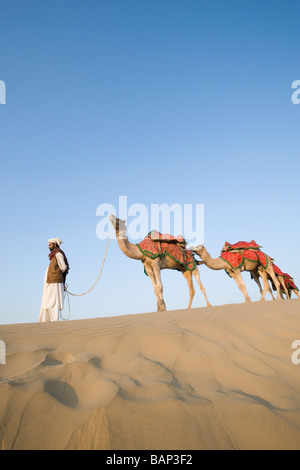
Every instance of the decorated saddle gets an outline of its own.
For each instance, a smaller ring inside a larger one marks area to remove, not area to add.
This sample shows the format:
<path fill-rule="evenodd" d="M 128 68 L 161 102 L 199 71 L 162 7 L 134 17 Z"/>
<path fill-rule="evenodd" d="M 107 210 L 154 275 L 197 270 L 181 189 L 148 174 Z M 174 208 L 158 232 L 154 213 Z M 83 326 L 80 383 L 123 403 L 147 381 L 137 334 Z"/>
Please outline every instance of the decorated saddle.
<path fill-rule="evenodd" d="M 275 274 L 278 276 L 286 277 L 285 276 L 285 275 L 280 269 L 277 265 L 274 264 L 273 266 Z"/>
<path fill-rule="evenodd" d="M 295 284 L 293 279 L 289 274 L 285 273 L 284 274 L 284 281 L 286 285 L 287 288 L 290 289 L 288 288 L 294 289 L 299 291 L 299 289 Z"/>
<path fill-rule="evenodd" d="M 255 250 L 257 251 L 261 249 L 262 247 L 259 245 L 253 240 L 250 242 L 240 241 L 240 242 L 233 244 L 231 244 L 227 242 L 225 242 L 222 252 L 225 251 L 231 251 L 244 249 L 247 250 Z"/>
<path fill-rule="evenodd" d="M 222 250 L 220 258 L 224 260 L 229 264 L 231 268 L 235 270 L 242 266 L 244 260 L 247 260 L 256 262 L 258 261 L 265 269 L 268 267 L 269 259 L 267 255 L 260 250 L 261 246 L 257 244 L 253 239 L 251 242 L 246 242 L 242 241 L 234 244 L 230 244 L 226 242 Z"/>
<path fill-rule="evenodd" d="M 137 245 L 141 251 L 144 255 L 152 259 L 159 257 L 169 256 L 183 266 L 188 270 L 193 271 L 196 265 L 195 255 L 192 251 L 185 249 L 186 243 L 185 239 L 181 236 L 175 237 L 169 234 L 162 234 L 156 231 L 153 231 L 148 233 L 148 234 L 142 242 Z"/>
<path fill-rule="evenodd" d="M 277 276 L 281 276 L 284 278 L 284 282 L 287 288 L 296 289 L 294 290 L 299 290 L 297 286 L 295 284 L 293 279 L 289 274 L 285 273 L 282 272 L 278 266 L 274 264 L 273 267 L 274 267 L 274 271 Z"/>

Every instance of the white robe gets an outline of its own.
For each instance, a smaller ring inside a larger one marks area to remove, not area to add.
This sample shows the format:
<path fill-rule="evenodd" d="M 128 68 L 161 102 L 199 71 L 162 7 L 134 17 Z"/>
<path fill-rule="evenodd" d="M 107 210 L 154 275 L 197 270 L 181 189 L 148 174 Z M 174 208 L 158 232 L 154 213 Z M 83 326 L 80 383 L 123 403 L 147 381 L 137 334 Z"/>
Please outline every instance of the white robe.
<path fill-rule="evenodd" d="M 48 268 L 46 269 L 44 280 L 44 284 L 40 315 L 39 316 L 39 322 L 54 322 L 59 321 L 60 314 L 64 307 L 64 283 L 52 283 L 48 284 L 47 282 Z M 67 267 L 65 263 L 63 255 L 57 252 L 56 257 L 59 267 L 63 273 L 66 271 Z"/>

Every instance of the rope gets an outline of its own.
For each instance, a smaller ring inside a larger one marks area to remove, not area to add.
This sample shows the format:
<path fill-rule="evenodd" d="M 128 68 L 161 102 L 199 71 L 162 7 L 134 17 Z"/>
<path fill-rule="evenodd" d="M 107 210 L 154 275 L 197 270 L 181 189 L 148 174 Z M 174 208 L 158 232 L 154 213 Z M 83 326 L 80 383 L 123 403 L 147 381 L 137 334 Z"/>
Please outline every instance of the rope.
<path fill-rule="evenodd" d="M 106 260 L 108 249 L 110 243 L 110 239 L 108 235 L 107 239 L 106 248 L 104 257 L 100 271 L 96 280 L 92 287 L 86 292 L 79 294 L 75 294 L 68 291 L 68 286 L 66 283 L 64 288 L 66 296 L 67 296 L 68 300 L 69 314 L 68 318 L 63 318 L 61 313 L 61 315 L 60 315 L 62 320 L 66 321 L 70 319 L 71 314 L 70 303 L 70 295 L 75 296 L 82 296 L 86 295 L 92 291 L 95 287 L 99 281 L 101 277 L 104 266 Z"/>
<path fill-rule="evenodd" d="M 69 294 L 67 290 L 65 290 L 66 295 L 68 299 L 68 303 L 69 313 L 68 318 L 64 318 L 62 315 L 62 312 L 60 312 L 60 316 L 61 320 L 66 321 L 68 321 L 70 319 L 71 315 L 70 301 Z"/>

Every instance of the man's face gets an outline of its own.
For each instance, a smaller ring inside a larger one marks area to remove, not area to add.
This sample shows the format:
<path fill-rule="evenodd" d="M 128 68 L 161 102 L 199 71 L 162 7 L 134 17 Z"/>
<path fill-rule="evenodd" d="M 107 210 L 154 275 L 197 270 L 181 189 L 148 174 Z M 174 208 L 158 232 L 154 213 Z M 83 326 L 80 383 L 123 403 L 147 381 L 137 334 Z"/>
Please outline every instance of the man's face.
<path fill-rule="evenodd" d="M 56 244 L 50 242 L 49 245 L 49 250 L 52 251 L 56 248 Z"/>

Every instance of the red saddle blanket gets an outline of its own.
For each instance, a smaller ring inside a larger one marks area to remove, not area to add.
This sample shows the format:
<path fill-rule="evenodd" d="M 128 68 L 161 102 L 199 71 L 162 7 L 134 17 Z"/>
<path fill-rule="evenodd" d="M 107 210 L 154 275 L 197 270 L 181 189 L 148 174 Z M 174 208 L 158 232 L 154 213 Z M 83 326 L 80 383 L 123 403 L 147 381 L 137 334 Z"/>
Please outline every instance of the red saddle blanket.
<path fill-rule="evenodd" d="M 260 251 L 252 250 L 240 250 L 239 252 L 223 251 L 220 257 L 226 261 L 234 270 L 242 266 L 244 260 L 248 260 L 258 262 L 266 269 L 268 266 L 268 256 L 264 253 Z"/>
<path fill-rule="evenodd" d="M 273 266 L 274 268 L 275 274 L 278 276 L 282 276 L 284 279 L 285 284 L 287 288 L 291 288 L 294 289 L 299 290 L 297 286 L 295 284 L 292 277 L 289 274 L 285 273 L 282 272 L 279 267 L 274 264 Z"/>
<path fill-rule="evenodd" d="M 284 281 L 286 285 L 287 289 L 288 288 L 299 290 L 298 288 L 293 281 L 293 278 L 289 275 L 286 273 L 282 274 L 284 275 Z"/>
<path fill-rule="evenodd" d="M 284 273 L 282 272 L 278 266 L 274 264 L 273 266 L 275 274 L 278 276 L 282 276 L 285 277 Z"/>
<path fill-rule="evenodd" d="M 253 239 L 251 242 L 240 241 L 240 242 L 233 244 L 226 242 L 222 250 L 223 251 L 242 250 L 240 249 L 253 250 L 260 250 L 261 246 L 257 244 Z"/>
<path fill-rule="evenodd" d="M 154 259 L 158 257 L 169 256 L 182 265 L 188 270 L 193 271 L 196 266 L 195 254 L 191 251 L 185 249 L 177 244 L 185 244 L 185 240 L 181 236 L 176 238 L 171 235 L 167 234 L 163 234 L 163 235 L 155 231 L 151 231 L 147 236 L 138 246 L 142 253 L 147 257 Z"/>

